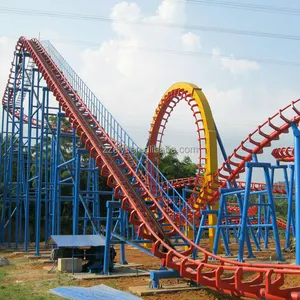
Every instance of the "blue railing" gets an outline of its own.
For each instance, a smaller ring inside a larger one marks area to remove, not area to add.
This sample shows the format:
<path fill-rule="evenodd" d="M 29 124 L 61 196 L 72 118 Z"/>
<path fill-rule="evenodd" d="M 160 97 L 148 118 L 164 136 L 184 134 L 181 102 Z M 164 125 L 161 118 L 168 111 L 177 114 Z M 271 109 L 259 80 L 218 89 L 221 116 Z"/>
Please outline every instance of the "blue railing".
<path fill-rule="evenodd" d="M 72 86 L 77 92 L 80 97 L 90 111 L 96 118 L 104 130 L 116 143 L 116 144 L 126 148 L 127 152 L 135 162 L 136 166 L 139 166 L 139 172 L 137 172 L 136 176 L 140 176 L 144 173 L 150 180 L 150 190 L 155 193 L 172 202 L 173 210 L 173 217 L 175 217 L 175 212 L 180 213 L 180 219 L 183 220 L 193 228 L 195 228 L 195 213 L 193 209 L 179 193 L 174 188 L 166 178 L 148 158 L 144 151 L 136 144 L 100 101 L 71 67 L 62 56 L 49 41 L 43 41 L 42 43 L 48 54 L 63 73 L 66 78 Z M 163 187 L 159 182 L 164 182 Z M 187 218 L 192 215 L 192 220 Z"/>

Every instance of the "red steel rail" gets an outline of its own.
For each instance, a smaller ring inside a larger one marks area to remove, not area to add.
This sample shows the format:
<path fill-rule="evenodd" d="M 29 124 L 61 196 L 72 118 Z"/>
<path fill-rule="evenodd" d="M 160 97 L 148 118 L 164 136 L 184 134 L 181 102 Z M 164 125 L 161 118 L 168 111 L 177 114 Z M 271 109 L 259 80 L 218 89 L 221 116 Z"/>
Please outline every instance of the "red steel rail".
<path fill-rule="evenodd" d="M 84 104 L 76 92 L 49 56 L 45 50 L 36 39 L 31 40 L 21 37 L 17 45 L 17 51 L 26 50 L 30 54 L 50 89 L 62 107 L 66 115 L 90 154 L 94 158 L 103 176 L 107 177 L 107 184 L 115 189 L 115 196 L 122 201 L 122 208 L 130 212 L 130 222 L 138 226 L 138 234 L 153 241 L 152 253 L 161 259 L 163 265 L 179 271 L 182 276 L 193 280 L 214 290 L 234 296 L 273 299 L 300 299 L 300 287 L 288 288 L 281 288 L 284 284 L 284 274 L 300 275 L 300 267 L 292 265 L 276 264 L 258 264 L 240 263 L 214 255 L 190 241 L 176 226 L 166 212 L 161 207 L 144 182 L 137 176 L 129 163 Z M 175 249 L 170 242 L 169 236 L 175 233 L 180 236 L 183 241 L 189 244 L 189 249 L 183 253 Z M 153 205 L 148 208 L 143 199 L 136 191 L 126 175 L 136 178 L 135 187 L 144 191 L 143 197 L 153 200 Z M 204 255 L 202 260 L 194 260 L 188 257 L 196 247 Z M 158 222 L 168 223 L 172 229 L 170 233 L 165 233 Z M 150 210 L 160 211 L 163 216 L 159 221 L 155 219 Z M 110 147 L 114 149 L 114 155 L 108 155 L 104 148 Z M 116 164 L 119 159 L 124 160 L 122 165 Z M 216 260 L 212 263 L 208 262 L 210 257 Z M 126 167 L 127 175 L 122 171 Z M 278 131 L 282 132 L 286 127 Z"/>
<path fill-rule="evenodd" d="M 272 154 L 274 158 L 278 161 L 289 162 L 294 162 L 294 148 L 292 147 L 286 147 L 281 148 L 277 148 L 273 149 Z"/>
<path fill-rule="evenodd" d="M 225 187 L 226 183 L 220 183 L 219 179 L 221 178 L 230 182 L 238 178 L 240 173 L 245 171 L 245 163 L 252 160 L 252 154 L 258 154 L 263 153 L 265 147 L 270 147 L 272 142 L 279 139 L 280 135 L 288 132 L 292 122 L 298 123 L 300 120 L 300 108 L 295 107 L 300 105 L 300 99 L 297 100 L 292 102 L 270 118 L 256 129 L 253 133 L 249 134 L 247 138 L 239 145 L 222 165 L 213 177 L 214 178 L 202 188 L 202 192 L 199 199 L 208 203 L 213 203 L 217 201 L 219 197 L 219 188 Z"/>
<path fill-rule="evenodd" d="M 188 177 L 186 178 L 181 178 L 169 180 L 172 186 L 178 189 L 187 186 L 193 188 L 196 186 L 201 186 L 203 179 L 202 177 Z M 285 184 L 273 184 L 273 193 L 278 194 L 286 194 L 286 188 Z M 265 183 L 253 182 L 251 182 L 251 191 L 259 191 L 266 190 L 266 186 Z M 245 189 L 246 182 L 244 181 L 236 180 L 237 186 L 238 188 Z M 222 185 L 226 184 L 226 180 L 222 179 L 220 179 L 218 184 Z M 163 181 L 162 184 L 163 185 L 167 186 Z"/>

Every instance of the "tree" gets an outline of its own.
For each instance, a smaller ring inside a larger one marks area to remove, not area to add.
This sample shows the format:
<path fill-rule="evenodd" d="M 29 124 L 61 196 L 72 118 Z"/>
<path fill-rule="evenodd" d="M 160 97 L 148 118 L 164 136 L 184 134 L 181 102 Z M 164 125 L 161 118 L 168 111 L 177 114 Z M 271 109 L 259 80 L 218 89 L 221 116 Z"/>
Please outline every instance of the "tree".
<path fill-rule="evenodd" d="M 186 156 L 181 160 L 178 157 L 178 153 L 175 148 L 171 148 L 167 147 L 167 151 L 165 152 L 161 152 L 160 156 L 159 167 L 160 170 L 164 175 L 169 180 L 177 178 L 182 178 L 195 176 L 197 171 L 197 164 L 193 163 L 190 157 Z"/>

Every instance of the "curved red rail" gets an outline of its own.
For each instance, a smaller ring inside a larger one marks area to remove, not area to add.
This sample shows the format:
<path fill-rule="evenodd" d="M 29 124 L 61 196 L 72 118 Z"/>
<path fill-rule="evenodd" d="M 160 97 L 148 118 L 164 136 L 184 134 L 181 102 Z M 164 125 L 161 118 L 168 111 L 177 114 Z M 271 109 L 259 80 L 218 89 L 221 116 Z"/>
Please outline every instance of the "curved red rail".
<path fill-rule="evenodd" d="M 20 37 L 17 47 L 17 51 L 26 50 L 30 54 L 50 89 L 62 107 L 66 115 L 90 154 L 94 158 L 103 176 L 107 177 L 107 184 L 115 189 L 115 197 L 122 200 L 122 208 L 130 212 L 130 222 L 138 227 L 138 234 L 153 241 L 152 253 L 162 260 L 162 264 L 168 267 L 179 271 L 181 276 L 191 279 L 212 289 L 231 295 L 242 297 L 277 299 L 297 299 L 300 295 L 300 287 L 290 288 L 282 288 L 285 274 L 291 274 L 300 275 L 300 267 L 280 264 L 275 265 L 240 263 L 216 256 L 195 244 L 182 234 L 165 211 L 161 207 L 143 181 L 137 176 L 129 163 L 84 104 L 78 95 L 37 40 L 28 40 Z M 170 243 L 169 237 L 176 232 L 183 241 L 190 245 L 188 250 L 184 252 L 175 249 Z M 144 191 L 143 196 L 153 201 L 152 207 L 148 208 L 143 200 L 128 179 L 128 176 L 136 178 L 135 188 Z M 188 257 L 195 248 L 204 255 L 202 260 L 194 260 Z M 158 222 L 165 222 L 171 225 L 171 233 L 165 234 Z M 163 217 L 159 220 L 155 219 L 150 210 L 160 211 Z M 104 149 L 108 147 L 114 148 L 113 155 L 109 155 Z M 209 256 L 217 260 L 209 264 Z M 247 275 L 255 275 L 251 279 L 243 278 Z M 122 165 L 117 165 L 119 160 L 123 161 Z M 121 170 L 126 169 L 126 173 Z"/>
<path fill-rule="evenodd" d="M 300 120 L 300 112 L 296 105 L 300 106 L 300 99 L 298 99 L 281 110 L 261 125 L 243 141 L 239 145 L 222 165 L 213 177 L 214 178 L 202 188 L 202 194 L 200 199 L 208 203 L 213 203 L 217 201 L 219 197 L 219 188 L 225 187 L 226 183 L 220 183 L 219 178 L 223 179 L 230 182 L 238 178 L 239 174 L 245 170 L 245 163 L 252 160 L 252 154 L 258 154 L 262 153 L 265 147 L 270 147 L 272 142 L 279 139 L 280 135 L 288 132 L 292 122 L 298 123 Z"/>
<path fill-rule="evenodd" d="M 173 187 L 178 188 L 176 189 L 182 188 L 186 186 L 193 188 L 196 186 L 201 186 L 202 182 L 203 182 L 203 178 L 199 176 L 195 177 L 191 177 L 174 179 L 169 181 Z M 273 193 L 276 194 L 286 194 L 286 186 L 283 184 L 273 184 Z M 251 182 L 251 191 L 259 191 L 266 190 L 266 186 L 265 183 L 253 182 Z M 245 189 L 246 182 L 244 181 L 236 180 L 237 187 L 241 189 Z M 226 180 L 222 179 L 220 179 L 218 184 L 222 185 L 226 184 Z M 167 185 L 164 182 L 161 184 L 166 186 L 167 189 Z"/>
<path fill-rule="evenodd" d="M 166 127 L 167 123 L 172 112 L 180 101 L 185 101 L 189 106 L 191 110 L 196 126 L 197 135 L 199 148 L 199 160 L 198 169 L 199 173 L 201 172 L 205 172 L 206 160 L 206 148 L 204 132 L 204 128 L 201 116 L 201 113 L 195 100 L 188 92 L 183 89 L 178 89 L 173 90 L 165 95 L 159 104 L 157 108 L 151 124 L 149 141 L 147 150 L 149 159 L 153 162 L 158 166 L 159 164 L 159 151 L 158 151 L 161 147 L 162 140 Z"/>
<path fill-rule="evenodd" d="M 285 148 L 277 148 L 273 149 L 272 154 L 274 158 L 278 161 L 289 162 L 294 162 L 294 148 L 292 147 L 289 147 Z"/>

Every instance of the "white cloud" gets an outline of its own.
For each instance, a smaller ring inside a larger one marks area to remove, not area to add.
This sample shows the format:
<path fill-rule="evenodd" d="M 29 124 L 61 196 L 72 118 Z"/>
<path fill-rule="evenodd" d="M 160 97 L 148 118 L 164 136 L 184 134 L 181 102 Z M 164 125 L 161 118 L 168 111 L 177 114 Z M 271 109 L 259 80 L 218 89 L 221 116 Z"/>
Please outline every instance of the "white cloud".
<path fill-rule="evenodd" d="M 111 17 L 116 20 L 136 20 L 139 24 L 113 22 L 112 27 L 114 34 L 110 39 L 103 41 L 97 49 L 86 49 L 82 55 L 82 76 L 95 93 L 103 100 L 121 123 L 125 125 L 141 145 L 145 142 L 154 111 L 163 93 L 169 86 L 178 81 L 185 81 L 197 84 L 205 90 L 209 90 L 209 100 L 214 111 L 218 112 L 221 104 L 223 113 L 228 115 L 233 111 L 229 104 L 234 105 L 231 101 L 223 102 L 224 98 L 219 95 L 226 95 L 226 98 L 236 102 L 235 109 L 241 108 L 243 89 L 232 84 L 229 76 L 219 81 L 215 75 L 220 73 L 220 66 L 215 64 L 215 59 L 204 59 L 200 57 L 184 55 L 176 55 L 172 53 L 159 53 L 150 49 L 166 49 L 190 51 L 199 51 L 202 47 L 200 40 L 200 36 L 194 33 L 185 31 L 184 24 L 186 17 L 185 2 L 174 2 L 165 0 L 161 2 L 154 15 L 147 16 L 143 14 L 137 4 L 124 2 L 117 4 L 112 8 Z M 187 110 L 186 114 L 181 117 L 179 126 L 187 131 L 193 132 L 194 128 L 187 125 L 192 114 Z M 181 27 L 172 28 L 167 26 L 151 26 L 159 22 L 170 22 L 182 25 Z M 239 63 L 231 70 L 242 72 L 246 68 Z M 139 23 L 147 23 L 149 26 L 144 26 Z M 228 81 L 227 85 L 222 84 Z"/>
<path fill-rule="evenodd" d="M 111 17 L 118 20 L 127 20 L 136 21 L 149 24 L 147 26 L 131 23 L 112 22 L 112 35 L 96 47 L 82 51 L 80 47 L 74 49 L 74 45 L 54 44 L 74 69 L 79 71 L 82 78 L 92 90 L 137 142 L 140 146 L 144 146 L 147 138 L 150 125 L 155 110 L 163 94 L 174 82 L 185 81 L 194 83 L 201 87 L 206 95 L 211 106 L 215 120 L 218 125 L 228 153 L 255 128 L 280 107 L 287 104 L 294 99 L 294 91 L 280 91 L 279 87 L 270 88 L 261 76 L 260 65 L 246 60 L 238 61 L 228 58 L 221 57 L 219 47 L 212 50 L 215 57 L 211 58 L 189 55 L 177 55 L 171 52 L 152 51 L 151 49 L 168 49 L 178 51 L 211 51 L 205 40 L 198 33 L 188 32 L 183 28 L 187 17 L 185 2 L 161 1 L 155 13 L 147 16 L 136 3 L 121 2 L 112 8 Z M 191 113 L 186 104 L 182 103 L 174 111 L 168 123 L 165 142 L 176 146 L 197 146 L 197 141 L 194 122 Z M 4 91 L 12 58 L 15 42 L 0 37 L 0 90 Z M 166 26 L 155 26 L 159 22 L 171 22 L 182 26 L 174 28 Z M 247 81 L 243 80 L 243 76 L 235 76 L 243 73 L 247 73 Z M 46 34 L 42 30 L 42 37 L 46 38 Z M 95 33 L 102 28 L 95 28 Z"/>
<path fill-rule="evenodd" d="M 235 59 L 234 55 L 232 54 L 228 57 L 220 57 L 221 53 L 219 48 L 213 48 L 212 53 L 214 58 L 216 58 L 221 64 L 224 69 L 228 69 L 231 73 L 236 74 L 247 71 L 260 69 L 260 65 L 256 62 L 243 59 Z"/>
<path fill-rule="evenodd" d="M 185 31 L 184 24 L 186 17 L 185 4 L 180 2 L 162 1 L 154 15 L 144 16 L 136 4 L 123 2 L 114 6 L 111 15 L 114 19 L 127 19 L 149 24 L 150 26 L 115 22 L 111 25 L 115 35 L 112 38 L 101 43 L 97 49 L 88 49 L 82 53 L 82 76 L 91 88 L 106 105 L 116 118 L 124 126 L 141 147 L 145 145 L 150 124 L 156 108 L 164 92 L 174 83 L 180 81 L 192 82 L 201 86 L 208 98 L 217 122 L 225 131 L 224 137 L 232 134 L 232 118 L 227 119 L 232 113 L 242 109 L 245 94 L 242 87 L 235 81 L 236 77 L 232 74 L 232 82 L 229 76 L 219 79 L 215 76 L 225 67 L 216 64 L 214 58 L 206 59 L 197 56 L 181 55 L 176 55 L 172 53 L 158 53 L 154 51 L 139 51 L 135 49 L 167 49 L 196 52 L 206 45 L 200 42 L 200 36 L 194 33 Z M 169 121 L 164 142 L 177 147 L 184 145 L 197 146 L 197 141 L 194 123 L 190 109 L 183 103 L 175 109 Z M 238 136 L 230 140 L 227 149 L 233 149 L 244 136 L 243 130 Z M 170 22 L 183 25 L 178 28 L 151 26 L 159 22 Z M 239 64 L 233 71 L 241 72 L 247 70 Z M 235 113 L 238 121 L 244 121 L 244 115 Z"/>
<path fill-rule="evenodd" d="M 13 59 L 13 54 L 16 41 L 10 39 L 5 36 L 0 36 L 0 67 L 1 65 L 0 72 L 0 97 L 2 100 L 2 96 L 4 92 L 7 82 L 11 66 L 11 63 Z"/>
<path fill-rule="evenodd" d="M 164 22 L 168 22 L 172 23 L 176 22 L 178 24 L 184 24 L 186 20 L 185 3 L 175 2 L 171 0 L 164 0 L 159 6 L 155 17 L 160 20 Z"/>
<path fill-rule="evenodd" d="M 187 33 L 182 35 L 181 37 L 184 48 L 187 51 L 196 51 L 201 49 L 200 38 L 196 34 L 189 32 Z"/>

